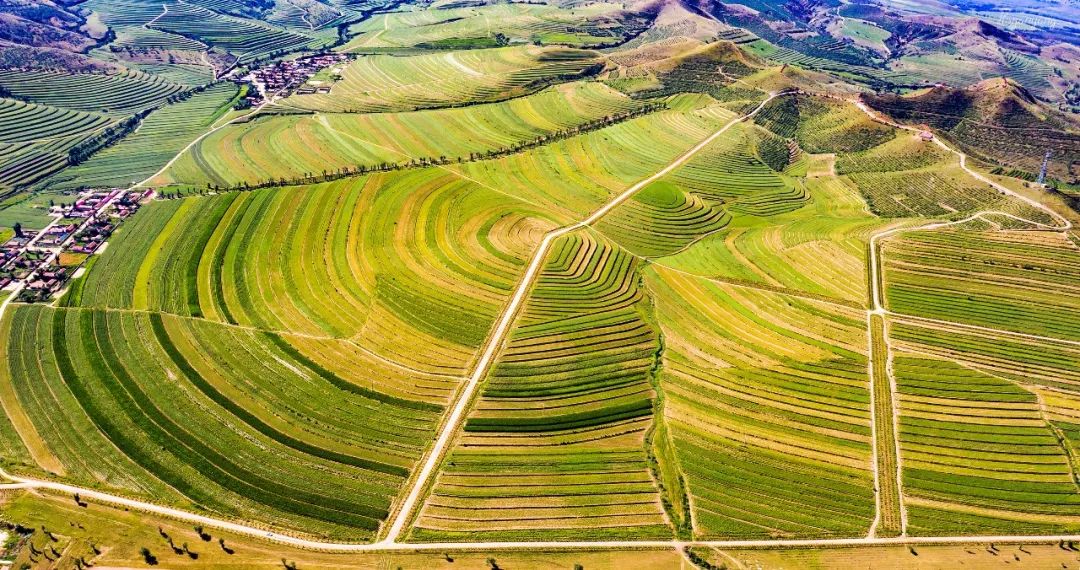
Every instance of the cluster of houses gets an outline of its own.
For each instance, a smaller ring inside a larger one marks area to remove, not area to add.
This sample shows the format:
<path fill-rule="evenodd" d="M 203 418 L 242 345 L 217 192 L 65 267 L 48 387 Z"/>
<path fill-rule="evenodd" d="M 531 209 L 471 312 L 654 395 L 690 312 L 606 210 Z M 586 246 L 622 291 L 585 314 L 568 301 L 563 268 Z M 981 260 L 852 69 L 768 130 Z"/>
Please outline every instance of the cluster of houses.
<path fill-rule="evenodd" d="M 344 54 L 326 53 L 285 61 L 280 61 L 268 66 L 251 71 L 244 79 L 254 85 L 255 89 L 249 91 L 244 106 L 254 106 L 260 104 L 271 93 L 284 96 L 295 90 L 297 94 L 330 93 L 330 87 L 328 82 L 311 79 L 322 70 L 330 68 L 330 77 L 340 74 L 341 69 L 350 56 Z"/>
<path fill-rule="evenodd" d="M 135 212 L 150 192 L 118 190 L 83 192 L 76 201 L 70 204 L 53 206 L 50 213 L 58 220 L 40 232 L 30 232 L 17 227 L 15 236 L 0 248 L 0 289 L 17 281 L 27 281 L 18 296 L 19 302 L 34 302 L 47 301 L 68 282 L 88 255 L 99 251 L 118 223 Z"/>

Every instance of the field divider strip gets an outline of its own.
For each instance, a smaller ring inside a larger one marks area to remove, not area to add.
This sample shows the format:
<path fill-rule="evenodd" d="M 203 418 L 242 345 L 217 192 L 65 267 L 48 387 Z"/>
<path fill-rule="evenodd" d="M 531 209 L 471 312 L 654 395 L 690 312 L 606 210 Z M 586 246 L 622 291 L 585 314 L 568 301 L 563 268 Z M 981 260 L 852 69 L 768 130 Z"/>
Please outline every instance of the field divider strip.
<path fill-rule="evenodd" d="M 454 404 L 450 414 L 414 481 L 411 489 L 399 508 L 392 524 L 382 542 L 391 544 L 397 541 L 417 506 L 418 501 L 427 489 L 429 480 L 442 458 L 450 441 L 457 433 L 466 411 L 497 353 L 501 348 L 523 302 L 540 272 L 541 267 L 554 240 L 569 233 L 593 224 L 649 184 L 667 175 L 685 163 L 734 125 L 752 117 L 774 98 L 795 92 L 786 91 L 771 94 L 754 109 L 748 113 L 733 119 L 679 156 L 665 167 L 633 185 L 604 204 L 583 220 L 552 231 L 546 234 L 532 257 L 522 278 L 482 351 L 481 356 Z"/>

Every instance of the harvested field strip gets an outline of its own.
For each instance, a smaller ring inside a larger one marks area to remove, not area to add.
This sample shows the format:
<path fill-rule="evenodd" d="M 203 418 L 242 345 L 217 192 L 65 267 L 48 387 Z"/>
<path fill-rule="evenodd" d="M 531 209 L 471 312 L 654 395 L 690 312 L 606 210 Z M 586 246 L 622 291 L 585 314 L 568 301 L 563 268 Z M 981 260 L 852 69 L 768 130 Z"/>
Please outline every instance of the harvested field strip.
<path fill-rule="evenodd" d="M 903 491 L 898 480 L 900 467 L 897 452 L 899 439 L 896 430 L 897 403 L 894 398 L 890 368 L 890 358 L 885 321 L 880 315 L 872 315 L 868 321 L 872 358 L 871 389 L 873 393 L 877 498 L 879 516 L 874 536 L 896 536 L 905 533 L 905 523 L 903 511 Z"/>
<path fill-rule="evenodd" d="M 491 371 L 479 399 L 464 426 L 464 432 L 423 507 L 412 535 L 416 540 L 437 537 L 470 540 L 510 538 L 550 539 L 573 536 L 576 528 L 587 528 L 598 536 L 628 538 L 669 536 L 656 486 L 650 475 L 643 439 L 654 405 L 649 375 L 656 358 L 658 336 L 647 317 L 634 258 L 587 229 L 560 237 L 554 244 L 514 331 Z"/>
<path fill-rule="evenodd" d="M 1080 253 L 1062 234 L 1054 232 L 978 232 L 939 231 L 910 233 L 888 241 L 885 250 L 885 278 L 887 306 L 896 312 L 1068 340 L 1080 340 Z"/>
<path fill-rule="evenodd" d="M 30 395 L 43 393 L 30 385 L 15 386 L 21 402 L 75 481 L 115 489 L 179 505 L 188 500 L 225 516 L 255 519 L 324 536 L 369 537 L 378 528 L 412 461 L 418 457 L 432 433 L 438 412 L 407 407 L 339 388 L 301 360 L 294 360 L 266 335 L 202 321 L 135 312 L 19 307 L 15 310 L 12 342 L 30 342 L 49 349 L 34 353 L 40 362 L 30 377 L 54 383 L 50 392 L 70 394 L 65 406 L 35 410 Z M 100 433 L 115 445 L 114 476 L 79 469 L 79 449 L 64 443 L 80 432 L 83 438 Z M 75 420 L 92 422 L 87 430 L 66 435 L 52 430 L 49 424 Z M 157 492 L 162 483 L 176 491 Z M 139 479 L 142 488 L 124 482 Z M 47 410 L 50 419 L 37 415 Z"/>
<path fill-rule="evenodd" d="M 867 390 L 865 325 L 861 311 L 719 284 L 654 265 L 646 274 L 646 284 L 654 297 L 665 344 L 661 383 L 665 395 L 664 416 L 685 481 L 697 538 L 812 537 L 864 534 L 874 515 L 871 463 L 870 395 Z"/>
<path fill-rule="evenodd" d="M 899 356 L 894 364 L 901 397 L 901 441 L 904 464 L 905 491 L 913 496 L 941 502 L 1007 512 L 1075 516 L 1080 514 L 1080 492 L 1074 477 L 1070 458 L 1053 427 L 1044 418 L 1036 395 L 1010 380 L 990 375 L 943 360 Z M 949 521 L 942 521 L 943 529 L 934 529 L 934 519 L 916 521 L 918 526 L 933 534 L 950 526 Z M 1002 519 L 995 522 L 999 532 L 1013 532 L 1015 523 L 1004 513 Z"/>

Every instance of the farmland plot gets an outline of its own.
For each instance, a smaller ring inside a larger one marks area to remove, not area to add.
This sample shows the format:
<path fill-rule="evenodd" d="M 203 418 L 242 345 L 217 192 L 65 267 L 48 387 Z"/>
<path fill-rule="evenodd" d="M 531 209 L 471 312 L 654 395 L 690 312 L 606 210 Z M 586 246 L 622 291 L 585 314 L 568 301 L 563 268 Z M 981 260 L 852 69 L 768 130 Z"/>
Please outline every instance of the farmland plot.
<path fill-rule="evenodd" d="M 228 83 L 220 83 L 184 101 L 169 105 L 151 114 L 144 120 L 137 131 L 117 144 L 93 155 L 89 160 L 65 171 L 62 175 L 48 182 L 51 188 L 103 187 L 124 186 L 144 180 L 166 164 L 186 145 L 210 127 L 211 123 L 230 109 L 229 104 L 238 91 L 235 85 Z"/>
<path fill-rule="evenodd" d="M 608 199 L 664 167 L 699 141 L 705 138 L 732 118 L 731 112 L 716 104 L 697 109 L 666 111 L 645 115 L 587 134 L 557 141 L 529 151 L 497 159 L 469 163 L 453 167 L 469 178 L 554 212 L 566 213 L 568 220 L 581 219 Z"/>
<path fill-rule="evenodd" d="M 429 54 L 407 57 L 381 55 L 360 57 L 343 70 L 342 79 L 332 86 L 330 93 L 294 95 L 285 100 L 282 105 L 303 109 L 330 112 L 378 112 L 411 110 L 460 104 L 493 101 L 526 94 L 554 82 L 583 76 L 599 62 L 596 52 L 559 47 L 543 48 L 530 46 Z"/>
<path fill-rule="evenodd" d="M 562 236 L 553 248 L 513 332 L 492 371 L 456 445 L 421 512 L 413 539 L 537 539 L 570 538 L 587 528 L 591 537 L 634 538 L 667 536 L 671 532 L 665 523 L 659 494 L 650 472 L 643 441 L 652 417 L 654 392 L 649 379 L 658 353 L 657 334 L 639 284 L 638 261 L 588 230 Z"/>
<path fill-rule="evenodd" d="M 799 293 L 859 306 L 867 300 L 866 273 L 866 244 L 870 234 L 881 222 L 866 211 L 866 206 L 852 186 L 841 179 L 828 177 L 805 181 L 808 195 L 804 207 L 790 212 L 766 217 L 735 215 L 730 225 L 721 232 L 707 236 L 687 250 L 659 261 L 663 265 L 700 275 L 760 287 Z"/>
<path fill-rule="evenodd" d="M 156 501 L 187 502 L 230 517 L 253 518 L 315 535 L 366 538 L 378 528 L 410 467 L 430 438 L 440 406 L 392 396 L 364 388 L 357 372 L 344 379 L 297 355 L 287 337 L 154 313 L 59 308 L 19 307 L 4 324 L 11 328 L 8 351 L 21 357 L 8 363 L 7 380 L 68 475 L 77 482 L 142 495 Z M 112 458 L 107 464 L 96 464 L 103 456 Z"/>
<path fill-rule="evenodd" d="M 850 536 L 865 534 L 875 514 L 870 441 L 870 401 L 867 368 L 865 315 L 860 311 L 815 301 L 730 286 L 656 266 L 646 273 L 646 284 L 655 298 L 656 312 L 665 338 L 660 386 L 664 395 L 663 415 L 686 483 L 696 536 L 706 538 L 756 538 Z"/>
<path fill-rule="evenodd" d="M 78 305 L 94 307 L 132 308 L 208 318 L 263 329 L 353 340 L 376 353 L 424 369 L 459 375 L 484 337 L 514 282 L 528 247 L 536 242 L 546 222 L 543 213 L 442 170 L 433 168 L 351 179 L 314 186 L 254 191 L 155 203 L 140 212 L 88 276 Z M 416 342 L 422 342 L 428 349 L 415 352 Z"/>
<path fill-rule="evenodd" d="M 360 165 L 373 166 L 383 163 L 405 162 L 415 158 L 470 158 L 471 154 L 506 149 L 514 145 L 574 129 L 583 124 L 639 109 L 640 104 L 598 83 L 566 83 L 534 95 L 503 102 L 459 108 L 404 113 L 291 115 L 267 116 L 221 129 L 201 141 L 179 160 L 160 182 L 179 182 L 202 186 L 207 182 L 226 185 L 298 176 Z"/>
<path fill-rule="evenodd" d="M 172 95 L 187 89 L 183 86 L 143 73 L 105 74 L 79 73 L 71 74 L 50 71 L 19 70 L 0 70 L 0 85 L 14 96 L 37 103 L 83 111 L 124 115 L 159 105 Z"/>
<path fill-rule="evenodd" d="M 1077 300 L 1080 293 L 1080 251 L 1060 233 L 1023 231 L 998 232 L 937 231 L 909 233 L 887 241 L 884 250 L 887 307 L 900 313 L 1063 339 L 1080 340 L 1080 304 Z"/>
<path fill-rule="evenodd" d="M 912 511 L 912 530 L 921 534 L 949 532 L 1043 532 L 1056 525 L 1060 532 L 1075 532 L 1080 525 L 1080 492 L 1074 474 L 1074 460 L 1070 455 L 1074 443 L 1062 428 L 1075 432 L 1074 424 L 1048 421 L 1048 406 L 1032 387 L 947 361 L 906 355 L 895 360 L 895 372 L 900 390 L 901 432 L 905 489 L 916 509 Z M 1075 393 L 1067 392 L 1056 398 L 1067 407 L 1077 399 Z M 1048 391 L 1045 398 L 1054 403 L 1055 394 Z M 1066 413 L 1057 417 L 1076 421 Z"/>

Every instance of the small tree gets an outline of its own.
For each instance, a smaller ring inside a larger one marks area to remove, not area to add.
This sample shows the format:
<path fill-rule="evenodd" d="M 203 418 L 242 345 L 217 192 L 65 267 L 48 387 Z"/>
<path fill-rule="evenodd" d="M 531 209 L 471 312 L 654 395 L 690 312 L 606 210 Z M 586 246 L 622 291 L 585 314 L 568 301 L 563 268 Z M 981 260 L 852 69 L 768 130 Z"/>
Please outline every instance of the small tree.
<path fill-rule="evenodd" d="M 144 560 L 147 564 L 152 566 L 157 565 L 158 561 L 156 557 L 151 552 L 147 547 L 143 547 L 140 549 L 140 553 Z"/>

